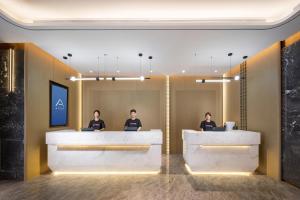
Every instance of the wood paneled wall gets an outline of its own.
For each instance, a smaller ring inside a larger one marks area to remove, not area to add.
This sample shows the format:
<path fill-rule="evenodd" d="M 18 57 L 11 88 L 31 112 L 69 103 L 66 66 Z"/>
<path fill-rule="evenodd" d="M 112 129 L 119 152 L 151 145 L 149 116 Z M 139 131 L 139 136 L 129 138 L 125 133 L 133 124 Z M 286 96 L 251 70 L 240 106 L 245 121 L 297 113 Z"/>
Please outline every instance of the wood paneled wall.
<path fill-rule="evenodd" d="M 37 176 L 48 171 L 47 160 L 47 148 L 45 142 L 45 131 L 64 129 L 67 127 L 55 128 L 49 128 L 49 79 L 69 87 L 69 125 L 67 128 L 76 129 L 78 122 L 78 86 L 79 82 L 71 82 L 66 80 L 67 77 L 72 76 L 77 76 L 77 72 L 33 44 L 25 44 L 25 179 L 27 180 Z"/>
<path fill-rule="evenodd" d="M 217 123 L 218 126 L 221 126 L 223 122 L 222 117 L 222 84 L 218 83 L 213 83 L 199 84 L 194 81 L 198 78 L 194 77 L 176 76 L 170 76 L 170 96 L 171 114 L 170 119 L 171 123 L 170 132 L 170 153 L 175 154 L 182 153 L 182 129 L 192 129 L 199 130 L 201 120 L 204 120 L 204 114 L 211 111 L 213 120 Z"/>
<path fill-rule="evenodd" d="M 223 122 L 230 121 L 235 121 L 237 125 L 240 129 L 240 81 L 232 81 L 228 83 L 223 83 Z M 240 71 L 240 65 L 233 67 L 233 69 L 229 72 L 225 73 L 225 77 L 234 77 L 235 75 L 239 75 Z"/>
<path fill-rule="evenodd" d="M 281 127 L 281 65 L 280 42 L 273 45 L 247 60 L 247 120 L 248 130 L 257 131 L 261 132 L 260 159 L 259 171 L 277 179 L 280 179 L 280 146 L 281 141 L 280 137 Z"/>
<path fill-rule="evenodd" d="M 137 110 L 137 116 L 142 122 L 143 130 L 158 129 L 162 129 L 165 136 L 165 127 L 166 123 L 165 119 L 166 103 L 165 99 L 166 93 L 166 79 L 163 75 L 159 77 L 153 77 L 149 80 L 145 80 L 144 82 L 138 81 L 115 81 L 83 82 L 83 122 L 82 127 L 87 127 L 89 122 L 93 117 L 93 112 L 95 109 L 99 109 L 101 113 L 101 117 L 105 122 L 106 126 L 106 130 L 123 130 L 125 121 L 129 116 L 129 111 L 133 108 Z M 163 152 L 165 152 L 165 143 L 163 146 Z"/>

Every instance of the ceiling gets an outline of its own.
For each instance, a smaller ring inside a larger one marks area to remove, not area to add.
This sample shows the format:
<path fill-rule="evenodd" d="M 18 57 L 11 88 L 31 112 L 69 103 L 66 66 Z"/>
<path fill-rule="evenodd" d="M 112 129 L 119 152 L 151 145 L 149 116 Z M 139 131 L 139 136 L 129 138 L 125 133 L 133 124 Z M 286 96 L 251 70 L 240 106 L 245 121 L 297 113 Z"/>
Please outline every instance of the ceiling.
<path fill-rule="evenodd" d="M 70 65 L 84 75 L 92 75 L 99 72 L 109 75 L 122 75 L 131 76 L 140 74 L 139 60 L 138 53 L 143 53 L 142 62 L 142 70 L 144 75 L 150 75 L 150 71 L 148 56 L 153 56 L 152 64 L 153 74 L 158 75 L 182 74 L 182 70 L 186 71 L 185 75 L 197 75 L 201 76 L 214 75 L 220 75 L 229 70 L 229 62 L 228 53 L 232 51 L 232 66 L 243 62 L 242 57 L 246 55 L 250 57 L 277 41 L 283 40 L 300 29 L 300 17 L 296 8 L 300 0 L 266 0 L 262 1 L 254 0 L 250 1 L 224 0 L 197 1 L 189 0 L 183 2 L 190 2 L 185 4 L 180 1 L 171 0 L 159 1 L 126 1 L 128 4 L 119 3 L 118 0 L 104 1 L 79 1 L 62 1 L 12 0 L 8 1 L 0 0 L 0 42 L 32 42 L 62 61 Z M 210 20 L 215 19 L 212 23 L 199 24 L 197 20 L 202 19 L 197 13 L 206 11 L 211 13 Z M 151 15 L 156 16 L 155 20 L 165 19 L 164 12 L 168 13 L 168 20 L 159 25 L 142 19 L 153 19 Z M 145 10 L 129 15 L 135 23 L 131 22 L 123 13 L 135 10 L 141 11 L 140 9 Z M 61 58 L 71 52 L 74 56 L 66 61 Z M 159 4 L 161 14 L 152 15 Z M 225 8 L 222 16 L 213 14 L 219 12 L 221 8 Z M 250 23 L 259 19 L 264 19 L 262 24 Z M 196 13 L 193 17 L 189 17 L 189 12 L 194 9 Z M 226 18 L 230 10 L 236 12 Z M 98 55 L 100 59 L 100 65 L 96 64 Z M 180 17 L 181 23 L 175 23 Z M 272 19 L 272 24 L 265 24 Z M 91 22 L 92 19 L 97 19 L 96 22 Z M 118 13 L 121 8 L 124 12 Z M 105 21 L 108 17 L 110 21 Z M 230 22 L 230 26 L 225 24 Z"/>
<path fill-rule="evenodd" d="M 0 11 L 11 19 L 20 24 L 27 26 L 59 26 L 72 25 L 76 26 L 81 25 L 96 25 L 108 26 L 116 21 L 119 26 L 121 22 L 123 26 L 152 24 L 153 25 L 169 25 L 175 20 L 177 25 L 187 23 L 191 25 L 229 25 L 233 23 L 240 25 L 268 25 L 277 24 L 285 20 L 300 10 L 299 0 L 202 0 L 108 0 L 50 0 L 0 0 Z"/>

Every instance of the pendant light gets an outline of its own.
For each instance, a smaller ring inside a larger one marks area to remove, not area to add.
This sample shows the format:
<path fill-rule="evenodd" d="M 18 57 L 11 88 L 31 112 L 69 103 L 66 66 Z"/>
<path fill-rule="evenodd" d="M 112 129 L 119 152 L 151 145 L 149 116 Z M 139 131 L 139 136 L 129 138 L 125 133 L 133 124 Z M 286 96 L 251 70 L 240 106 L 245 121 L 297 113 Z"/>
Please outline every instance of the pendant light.
<path fill-rule="evenodd" d="M 105 58 L 107 55 L 108 54 L 104 54 L 104 58 L 103 73 L 104 77 L 100 77 L 100 58 L 98 55 L 97 60 L 98 76 L 96 77 L 78 77 L 72 76 L 69 78 L 67 78 L 68 80 L 73 81 L 100 81 L 104 80 L 117 81 L 135 81 L 137 80 L 142 81 L 150 79 L 149 77 L 144 77 L 143 73 L 142 64 L 142 58 L 143 54 L 142 53 L 138 53 L 140 65 L 139 66 L 140 76 L 138 77 L 108 77 L 106 76 L 105 63 Z M 118 61 L 119 57 L 116 57 L 117 61 L 117 68 L 118 66 Z M 68 59 L 67 55 L 62 58 L 67 59 Z M 117 70 L 118 74 L 120 72 L 119 69 Z"/>
<path fill-rule="evenodd" d="M 151 56 L 148 57 L 149 61 L 149 69 L 150 67 L 149 71 L 151 75 L 153 73 L 152 66 L 152 62 L 151 62 L 153 57 Z"/>
<path fill-rule="evenodd" d="M 204 79 L 196 80 L 196 83 L 228 83 L 232 81 L 230 80 L 234 80 L 236 81 L 240 80 L 240 76 L 238 75 L 237 75 L 233 77 L 231 75 L 231 58 L 233 54 L 234 53 L 228 53 L 229 61 L 229 77 L 217 77 L 210 79 Z M 212 65 L 212 56 L 211 58 L 211 67 Z"/>

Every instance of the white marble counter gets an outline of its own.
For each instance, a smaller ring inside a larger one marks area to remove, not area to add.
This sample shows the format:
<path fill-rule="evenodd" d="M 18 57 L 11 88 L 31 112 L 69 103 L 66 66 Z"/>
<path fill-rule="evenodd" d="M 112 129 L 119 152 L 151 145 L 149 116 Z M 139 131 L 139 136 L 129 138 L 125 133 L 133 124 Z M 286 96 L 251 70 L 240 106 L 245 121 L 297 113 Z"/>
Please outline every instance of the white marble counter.
<path fill-rule="evenodd" d="M 204 132 L 191 130 L 182 130 L 183 148 L 183 156 L 187 165 L 192 172 L 207 173 L 212 172 L 253 172 L 258 167 L 259 155 L 260 133 L 256 132 L 236 130 L 238 131 L 213 132 L 209 131 Z"/>
<path fill-rule="evenodd" d="M 56 173 L 110 173 L 159 173 L 161 166 L 161 156 L 162 134 L 162 130 L 156 130 L 135 132 L 113 131 L 89 132 L 79 132 L 72 130 L 66 130 L 62 131 L 46 132 L 46 143 L 48 146 L 48 165 L 51 170 Z"/>

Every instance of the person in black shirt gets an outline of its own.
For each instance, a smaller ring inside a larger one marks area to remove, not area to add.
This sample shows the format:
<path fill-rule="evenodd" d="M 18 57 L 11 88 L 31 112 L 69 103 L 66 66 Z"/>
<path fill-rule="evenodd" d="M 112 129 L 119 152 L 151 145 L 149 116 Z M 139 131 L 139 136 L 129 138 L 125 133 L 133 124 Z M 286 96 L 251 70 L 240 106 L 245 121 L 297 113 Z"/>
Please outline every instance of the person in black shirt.
<path fill-rule="evenodd" d="M 128 127 L 136 127 L 138 132 L 139 130 L 140 132 L 142 125 L 141 121 L 137 118 L 136 117 L 136 111 L 135 109 L 131 109 L 130 112 L 130 119 L 127 119 L 124 126 L 125 131 Z"/>
<path fill-rule="evenodd" d="M 105 125 L 104 121 L 100 119 L 100 112 L 99 110 L 95 110 L 94 113 L 94 119 L 90 121 L 89 126 L 87 127 L 92 128 L 95 130 L 99 130 L 101 131 L 105 129 Z"/>
<path fill-rule="evenodd" d="M 205 113 L 205 120 L 201 122 L 201 123 L 200 127 L 201 131 L 209 131 L 213 129 L 215 126 L 216 128 L 216 124 L 215 122 L 211 120 L 211 114 L 212 113 L 209 112 Z"/>

